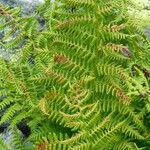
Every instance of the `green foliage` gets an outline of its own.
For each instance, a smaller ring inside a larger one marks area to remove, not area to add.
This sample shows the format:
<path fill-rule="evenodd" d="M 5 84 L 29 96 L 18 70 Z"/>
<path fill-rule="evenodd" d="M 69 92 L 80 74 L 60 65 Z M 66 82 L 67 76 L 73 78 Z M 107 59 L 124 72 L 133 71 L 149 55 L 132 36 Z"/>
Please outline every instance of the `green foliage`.
<path fill-rule="evenodd" d="M 24 142 L 30 141 L 33 144 L 31 149 L 46 150 L 113 150 L 117 150 L 149 148 L 150 137 L 148 128 L 150 123 L 144 120 L 150 115 L 150 89 L 149 91 L 150 63 L 149 58 L 150 54 L 148 51 L 149 43 L 141 28 L 128 13 L 127 6 L 131 5 L 131 1 L 113 0 L 107 0 L 103 1 L 99 0 L 62 0 L 51 3 L 47 0 L 44 5 L 40 6 L 36 12 L 38 17 L 31 16 L 22 18 L 16 13 L 14 16 L 1 6 L 5 13 L 1 14 L 4 18 L 2 29 L 9 26 L 10 30 L 15 28 L 18 33 L 16 37 L 9 42 L 4 42 L 5 38 L 12 34 L 6 34 L 2 40 L 6 48 L 12 48 L 19 44 L 20 41 L 26 39 L 25 43 L 21 49 L 21 58 L 16 62 L 7 62 L 1 58 L 0 65 L 0 76 L 1 96 L 7 96 L 0 103 L 0 109 L 3 110 L 8 106 L 0 122 L 1 124 L 10 119 L 10 128 L 12 128 L 24 119 L 26 120 L 31 130 L 31 134 Z M 23 144 L 20 143 L 19 137 L 15 136 L 14 140 L 17 146 L 16 149 L 22 149 Z M 45 20 L 46 24 L 44 29 L 39 30 L 39 19 Z"/>

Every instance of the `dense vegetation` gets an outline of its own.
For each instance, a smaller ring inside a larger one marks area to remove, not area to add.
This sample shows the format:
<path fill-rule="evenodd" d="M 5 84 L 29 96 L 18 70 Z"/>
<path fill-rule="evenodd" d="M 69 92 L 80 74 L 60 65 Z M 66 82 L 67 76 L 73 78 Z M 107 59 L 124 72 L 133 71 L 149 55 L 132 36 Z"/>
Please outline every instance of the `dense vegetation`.
<path fill-rule="evenodd" d="M 130 15 L 128 13 L 128 8 L 135 5 L 129 0 L 59 0 L 52 3 L 47 0 L 44 5 L 39 7 L 33 16 L 29 16 L 21 17 L 19 8 L 15 10 L 4 6 L 0 5 L 0 14 L 1 18 L 0 29 L 5 30 L 5 34 L 1 40 L 1 47 L 17 53 L 18 58 L 14 60 L 10 61 L 1 58 L 0 63 L 0 93 L 1 97 L 0 106 L 0 111 L 5 111 L 0 122 L 2 124 L 10 120 L 9 128 L 14 130 L 11 146 L 5 143 L 1 139 L 0 144 L 1 149 L 6 150 L 10 149 L 21 150 L 33 149 L 44 150 L 136 150 L 142 148 L 147 150 L 150 146 L 150 133 L 149 129 L 150 123 L 150 66 L 150 50 L 149 52 L 150 44 L 142 30 L 141 24 Z M 30 135 L 22 139 L 20 136 L 17 126 L 21 122 L 27 124 L 30 129 Z"/>

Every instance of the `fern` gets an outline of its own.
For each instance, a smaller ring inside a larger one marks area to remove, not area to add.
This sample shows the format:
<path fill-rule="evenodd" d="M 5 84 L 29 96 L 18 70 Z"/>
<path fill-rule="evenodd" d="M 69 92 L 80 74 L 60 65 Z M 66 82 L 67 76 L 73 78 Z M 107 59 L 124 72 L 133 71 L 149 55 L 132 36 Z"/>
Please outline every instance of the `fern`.
<path fill-rule="evenodd" d="M 96 150 L 113 149 L 140 149 L 142 146 L 148 148 L 147 144 L 140 144 L 141 140 L 145 143 L 149 140 L 148 124 L 143 120 L 147 116 L 150 110 L 149 89 L 149 60 L 147 48 L 149 43 L 141 28 L 136 24 L 128 13 L 127 7 L 131 5 L 131 1 L 121 0 L 115 1 L 105 0 L 107 1 L 93 0 L 74 0 L 56 1 L 53 3 L 47 1 L 37 9 L 38 15 L 46 21 L 45 28 L 40 31 L 38 27 L 38 20 L 34 16 L 21 18 L 17 13 L 10 14 L 16 18 L 11 17 L 1 28 L 9 27 L 11 31 L 6 34 L 2 40 L 10 36 L 14 28 L 18 33 L 17 37 L 6 43 L 2 42 L 4 47 L 9 48 L 13 48 L 17 46 L 21 40 L 26 40 L 21 49 L 21 58 L 16 62 L 7 62 L 2 59 L 0 61 L 1 95 L 6 97 L 0 103 L 1 110 L 4 110 L 6 106 L 10 105 L 5 112 L 1 119 L 0 123 L 4 123 L 6 120 L 10 120 L 10 128 L 12 128 L 26 118 L 27 123 L 31 130 L 31 135 L 24 141 L 33 143 L 31 149 L 72 150 L 87 150 L 92 149 Z M 21 149 L 25 146 L 18 136 L 14 136 L 14 143 L 17 149 Z M 6 19 L 9 9 L 1 15 Z M 144 99 L 141 103 L 141 94 L 144 94 Z"/>

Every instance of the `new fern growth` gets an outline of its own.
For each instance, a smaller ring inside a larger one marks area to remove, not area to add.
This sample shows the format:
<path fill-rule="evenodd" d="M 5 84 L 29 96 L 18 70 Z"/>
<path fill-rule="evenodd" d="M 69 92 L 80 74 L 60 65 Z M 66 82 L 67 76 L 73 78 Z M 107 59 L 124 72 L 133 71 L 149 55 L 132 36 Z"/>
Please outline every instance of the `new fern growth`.
<path fill-rule="evenodd" d="M 1 14 L 4 18 L 4 22 L 1 28 L 9 27 L 13 32 L 17 31 L 18 33 L 15 39 L 10 42 L 3 42 L 3 46 L 10 48 L 16 47 L 16 39 L 18 39 L 17 46 L 21 40 L 26 40 L 21 49 L 21 56 L 18 62 L 7 62 L 1 58 L 0 65 L 0 74 L 1 96 L 7 96 L 0 103 L 0 109 L 3 110 L 8 106 L 0 122 L 1 124 L 9 120 L 10 124 L 9 128 L 14 128 L 22 119 L 26 121 L 31 130 L 30 136 L 21 143 L 31 141 L 31 149 L 46 150 L 108 150 L 137 149 L 142 147 L 149 148 L 148 142 L 150 141 L 148 127 L 148 123 L 144 121 L 145 116 L 148 116 L 150 110 L 149 85 L 150 65 L 149 57 L 150 53 L 148 52 L 149 42 L 136 21 L 128 14 L 128 6 L 131 6 L 132 2 L 125 0 L 108 0 L 104 1 L 100 0 L 57 0 L 52 3 L 48 1 L 37 9 L 36 14 L 45 21 L 45 28 L 39 31 L 39 19 L 33 16 L 29 17 L 20 17 L 17 13 L 15 16 L 8 19 L 6 14 L 12 14 L 7 9 L 2 9 L 6 12 Z M 11 34 L 6 34 L 3 40 Z M 25 148 L 20 146 L 17 150 Z"/>

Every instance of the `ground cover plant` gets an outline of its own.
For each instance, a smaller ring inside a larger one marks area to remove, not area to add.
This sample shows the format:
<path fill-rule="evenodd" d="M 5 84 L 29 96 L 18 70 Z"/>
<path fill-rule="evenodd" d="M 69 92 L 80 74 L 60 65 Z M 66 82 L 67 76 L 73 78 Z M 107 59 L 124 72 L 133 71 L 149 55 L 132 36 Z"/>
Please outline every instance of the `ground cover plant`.
<path fill-rule="evenodd" d="M 12 149 L 25 150 L 29 149 L 46 150 L 124 150 L 150 149 L 150 133 L 149 129 L 150 123 L 149 119 L 150 115 L 150 92 L 149 88 L 150 76 L 150 59 L 149 42 L 142 30 L 141 24 L 128 13 L 128 7 L 135 7 L 131 0 L 99 0 L 60 0 L 53 2 L 46 0 L 44 4 L 37 8 L 36 12 L 31 16 L 26 16 L 22 17 L 20 14 L 21 9 L 13 9 L 0 5 L 0 14 L 1 18 L 0 29 L 6 31 L 1 41 L 1 46 L 7 49 L 17 51 L 19 58 L 9 61 L 1 58 L 0 63 L 0 93 L 1 97 L 0 106 L 0 110 L 4 112 L 0 122 L 2 124 L 9 120 L 10 124 L 8 129 L 14 129 L 14 135 L 12 139 L 11 147 L 1 139 L 1 149 Z M 30 130 L 29 135 L 23 138 L 20 137 L 18 126 L 19 122 L 24 122 Z M 41 21 L 43 25 L 41 29 Z"/>

